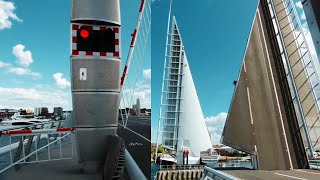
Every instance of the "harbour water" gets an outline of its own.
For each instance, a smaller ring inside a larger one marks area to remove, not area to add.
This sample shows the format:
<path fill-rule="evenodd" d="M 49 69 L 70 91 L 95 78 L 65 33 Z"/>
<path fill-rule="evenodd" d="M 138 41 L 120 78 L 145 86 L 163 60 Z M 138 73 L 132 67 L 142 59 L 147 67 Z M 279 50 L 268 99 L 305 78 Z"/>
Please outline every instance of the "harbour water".
<path fill-rule="evenodd" d="M 151 163 L 151 179 L 153 180 L 153 176 L 154 178 L 155 176 L 160 169 L 160 164 L 155 163 Z"/>
<path fill-rule="evenodd" d="M 0 155 L 0 169 L 2 169 L 9 165 L 10 163 L 10 158 L 9 153 L 5 153 L 7 154 Z M 9 137 L 6 137 L 2 135 L 0 138 L 0 148 L 5 147 L 3 146 L 9 145 Z M 17 137 L 13 137 L 15 138 L 12 138 L 12 143 L 18 142 L 21 140 Z"/>

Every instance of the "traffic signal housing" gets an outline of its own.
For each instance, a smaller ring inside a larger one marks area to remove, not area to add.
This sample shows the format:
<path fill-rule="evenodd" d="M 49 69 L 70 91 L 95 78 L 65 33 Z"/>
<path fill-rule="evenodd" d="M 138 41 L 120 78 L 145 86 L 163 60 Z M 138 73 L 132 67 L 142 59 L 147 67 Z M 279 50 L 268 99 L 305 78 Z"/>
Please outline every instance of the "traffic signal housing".
<path fill-rule="evenodd" d="M 80 51 L 102 52 L 115 52 L 115 33 L 112 29 L 108 28 L 104 30 L 92 30 L 92 29 L 85 26 L 82 26 L 81 28 L 77 30 L 77 50 Z"/>

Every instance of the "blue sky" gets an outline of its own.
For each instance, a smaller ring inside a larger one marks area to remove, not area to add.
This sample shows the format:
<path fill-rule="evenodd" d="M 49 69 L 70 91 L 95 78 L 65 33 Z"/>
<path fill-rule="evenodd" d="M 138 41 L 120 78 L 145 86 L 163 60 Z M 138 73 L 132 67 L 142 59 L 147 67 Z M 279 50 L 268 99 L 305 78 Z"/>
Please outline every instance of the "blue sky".
<path fill-rule="evenodd" d="M 0 108 L 31 108 L 41 106 L 48 106 L 51 112 L 54 106 L 61 106 L 65 109 L 72 109 L 70 83 L 70 60 L 69 56 L 70 48 L 70 0 L 58 0 L 53 2 L 30 0 L 26 1 L 16 0 L 0 0 Z M 217 143 L 221 133 L 230 103 L 234 88 L 233 81 L 237 79 L 247 40 L 256 7 L 258 1 L 238 1 L 234 0 L 226 2 L 215 0 L 192 1 L 174 0 L 172 14 L 175 15 L 179 26 L 193 76 L 204 115 L 213 128 L 212 135 Z M 134 59 L 128 79 L 128 88 L 132 87 L 137 76 L 139 89 L 136 89 L 134 99 L 139 97 L 143 107 L 152 107 L 152 143 L 154 142 L 158 119 L 166 33 L 169 0 L 154 0 L 152 11 L 152 35 L 149 39 L 141 68 L 137 65 L 138 61 Z M 123 66 L 128 51 L 131 35 L 135 26 L 140 0 L 132 0 L 130 1 L 121 1 L 122 31 L 122 50 Z M 152 67 L 152 95 L 150 90 L 151 75 L 151 65 Z M 304 19 L 301 6 L 298 10 L 303 20 Z"/>
<path fill-rule="evenodd" d="M 233 0 L 228 2 L 216 0 L 192 1 L 173 0 L 172 9 L 172 15 L 175 15 L 177 21 L 193 76 L 204 115 L 211 129 L 211 135 L 214 144 L 219 143 L 220 137 L 229 108 L 234 89 L 233 81 L 237 79 L 254 15 L 257 6 L 258 0 L 252 1 L 239 1 Z M 156 142 L 156 135 L 157 123 L 159 115 L 160 99 L 163 65 L 164 59 L 169 0 L 155 1 L 153 5 L 152 18 L 153 23 L 152 30 L 152 108 L 153 112 L 152 121 L 152 142 Z M 298 11 L 304 21 L 302 6 L 299 5 Z"/>
<path fill-rule="evenodd" d="M 71 0 L 44 1 L 30 0 L 26 1 L 16 0 L 0 0 L 0 91 L 1 95 L 0 104 L 0 108 L 31 108 L 39 106 L 47 106 L 51 112 L 53 106 L 60 106 L 67 110 L 72 108 L 71 98 L 70 81 L 70 18 Z M 131 34 L 134 30 L 140 5 L 141 0 L 133 0 L 129 1 L 121 1 L 122 33 L 122 64 L 124 64 L 127 56 L 128 50 L 131 40 Z M 150 83 L 150 79 L 148 75 L 151 64 L 150 57 L 150 44 L 146 52 L 144 62 L 138 75 L 139 83 L 146 85 L 144 89 L 139 89 L 137 96 L 149 102 L 142 105 L 150 106 L 150 94 L 147 98 L 145 92 L 151 86 L 147 87 L 146 83 Z M 133 65 L 128 80 L 132 82 L 138 69 L 133 61 Z"/>
<path fill-rule="evenodd" d="M 237 78 L 254 14 L 257 3 L 257 1 L 230 1 L 227 3 L 223 1 L 213 0 L 208 0 L 195 3 L 195 1 L 174 0 L 172 6 L 172 15 L 175 15 L 177 21 L 191 69 L 201 105 L 205 117 L 209 117 L 214 118 L 218 121 L 225 118 L 234 89 L 233 82 Z M 154 2 L 152 13 L 152 18 L 153 24 L 152 29 L 152 107 L 153 111 L 152 124 L 153 127 L 152 142 L 156 139 L 155 132 L 158 118 L 162 76 L 167 21 L 168 13 L 169 1 L 161 1 Z M 219 129 L 223 129 L 223 123 L 220 123 Z M 157 26 L 153 23 L 157 22 Z"/>

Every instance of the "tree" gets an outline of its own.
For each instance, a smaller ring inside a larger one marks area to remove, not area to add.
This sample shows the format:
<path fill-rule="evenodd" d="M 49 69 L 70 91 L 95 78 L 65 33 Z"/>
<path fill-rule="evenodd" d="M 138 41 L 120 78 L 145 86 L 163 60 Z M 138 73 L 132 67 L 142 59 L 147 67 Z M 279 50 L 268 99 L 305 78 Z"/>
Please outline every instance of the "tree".
<path fill-rule="evenodd" d="M 234 156 L 238 156 L 239 155 L 239 151 L 238 150 L 234 150 L 232 154 Z"/>
<path fill-rule="evenodd" d="M 158 146 L 158 150 L 157 153 L 164 153 L 165 152 L 164 148 L 161 144 Z"/>

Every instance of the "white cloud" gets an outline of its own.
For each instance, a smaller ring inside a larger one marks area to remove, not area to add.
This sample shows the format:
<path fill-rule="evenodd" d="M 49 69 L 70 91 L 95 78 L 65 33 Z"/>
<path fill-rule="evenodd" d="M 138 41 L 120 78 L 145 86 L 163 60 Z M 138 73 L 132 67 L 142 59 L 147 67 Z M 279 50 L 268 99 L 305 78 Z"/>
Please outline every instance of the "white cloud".
<path fill-rule="evenodd" d="M 143 70 L 143 77 L 146 79 L 151 79 L 151 69 L 145 69 L 147 70 Z"/>
<path fill-rule="evenodd" d="M 303 7 L 301 1 L 296 2 L 295 4 L 298 9 L 302 9 Z"/>
<path fill-rule="evenodd" d="M 51 88 L 50 90 L 38 89 L 15 88 L 10 88 L 0 87 L 0 93 L 2 98 L 0 98 L 0 108 L 27 109 L 32 109 L 35 107 L 48 107 L 51 112 L 54 106 L 55 107 L 59 106 L 69 110 L 70 109 L 72 108 L 71 101 L 71 93 L 69 93 Z"/>
<path fill-rule="evenodd" d="M 135 104 L 137 98 L 141 99 L 140 100 L 141 108 L 151 108 L 151 91 L 150 84 L 145 84 L 141 81 L 142 82 L 138 82 L 137 85 L 136 89 L 130 88 L 129 89 L 125 89 L 123 93 L 124 95 L 124 99 L 121 100 L 121 108 L 128 107 L 132 107 L 133 104 Z"/>
<path fill-rule="evenodd" d="M 34 72 L 33 73 L 30 69 L 19 67 L 9 67 L 8 70 L 10 73 L 13 73 L 17 75 L 27 75 L 31 76 L 35 78 L 40 78 L 41 76 L 41 74 Z"/>
<path fill-rule="evenodd" d="M 33 61 L 31 52 L 29 51 L 25 51 L 25 46 L 20 44 L 19 44 L 15 46 L 14 45 L 12 52 L 13 55 L 17 57 L 18 61 L 17 62 L 18 64 L 24 67 L 28 67 Z"/>
<path fill-rule="evenodd" d="M 151 69 L 145 69 L 147 70 L 143 70 L 143 79 L 137 82 L 136 88 L 132 87 L 126 88 L 123 93 L 124 95 L 124 99 L 121 100 L 121 105 L 120 103 L 121 108 L 128 107 L 132 107 L 132 104 L 135 104 L 137 98 L 141 99 L 140 100 L 141 108 L 151 108 Z"/>
<path fill-rule="evenodd" d="M 30 51 L 25 51 L 25 46 L 19 44 L 15 46 L 14 45 L 12 52 L 13 55 L 18 59 L 16 63 L 17 63 L 18 66 L 7 63 L 0 61 L 0 68 L 4 68 L 8 71 L 7 72 L 22 76 L 23 75 L 31 76 L 35 78 L 40 78 L 41 76 L 41 74 L 36 72 L 31 71 L 28 67 L 33 62 L 32 55 Z M 23 67 L 18 67 L 21 66 Z"/>
<path fill-rule="evenodd" d="M 70 87 L 71 85 L 71 83 L 70 82 L 65 79 L 67 78 L 63 78 L 63 74 L 58 72 L 58 73 L 53 74 L 53 76 L 54 80 L 55 78 L 56 84 L 59 88 L 63 88 Z"/>
<path fill-rule="evenodd" d="M 220 144 L 220 140 L 223 129 L 227 115 L 227 113 L 223 112 L 222 112 L 215 116 L 206 117 L 205 119 L 208 129 L 209 132 L 211 137 L 212 144 Z"/>
<path fill-rule="evenodd" d="M 11 64 L 7 63 L 0 61 L 0 68 L 6 67 L 11 66 L 9 65 Z"/>
<path fill-rule="evenodd" d="M 303 6 L 301 2 L 302 1 L 299 1 L 295 3 L 296 8 L 298 9 L 300 15 L 300 19 L 301 21 L 305 21 L 306 19 L 305 12 L 304 14 Z"/>
<path fill-rule="evenodd" d="M 13 12 L 16 8 L 13 2 L 8 2 L 1 0 L 0 1 L 0 30 L 7 28 L 11 28 L 12 24 L 11 20 L 14 20 L 19 22 L 23 21 Z"/>
<path fill-rule="evenodd" d="M 306 19 L 306 16 L 304 12 L 305 11 L 303 11 L 300 16 L 300 20 L 303 21 L 307 20 Z"/>

